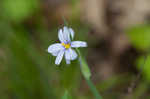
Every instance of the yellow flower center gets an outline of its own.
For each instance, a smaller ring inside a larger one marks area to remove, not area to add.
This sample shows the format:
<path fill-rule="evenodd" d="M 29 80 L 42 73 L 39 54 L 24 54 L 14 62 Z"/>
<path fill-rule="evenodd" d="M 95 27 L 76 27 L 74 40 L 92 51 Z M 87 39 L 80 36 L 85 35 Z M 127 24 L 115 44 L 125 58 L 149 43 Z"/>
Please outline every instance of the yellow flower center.
<path fill-rule="evenodd" d="M 61 43 L 63 47 L 64 46 L 66 49 L 70 48 L 70 44 Z"/>

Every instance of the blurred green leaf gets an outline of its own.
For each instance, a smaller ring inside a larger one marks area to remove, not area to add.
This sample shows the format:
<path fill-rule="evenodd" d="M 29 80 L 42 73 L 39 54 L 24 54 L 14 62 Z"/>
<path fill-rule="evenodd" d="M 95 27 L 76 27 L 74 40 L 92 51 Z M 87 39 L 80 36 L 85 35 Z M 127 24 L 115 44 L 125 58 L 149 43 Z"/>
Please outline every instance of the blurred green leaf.
<path fill-rule="evenodd" d="M 9 55 L 8 59 L 9 63 L 8 62 L 9 73 L 11 88 L 11 92 L 13 93 L 13 97 L 16 99 L 34 99 L 32 98 L 41 99 L 54 98 L 53 91 L 54 90 L 51 90 L 50 84 L 48 81 L 49 75 L 46 75 L 46 72 L 43 71 L 43 66 L 47 65 L 45 61 L 43 64 L 43 61 L 44 57 L 40 55 L 40 54 L 34 46 L 32 42 L 33 41 L 29 39 L 29 36 L 27 32 L 21 27 L 20 26 L 12 37 L 11 40 L 8 45 L 9 49 Z"/>
<path fill-rule="evenodd" d="M 141 82 L 137 87 L 133 93 L 132 95 L 132 99 L 141 99 L 142 97 L 142 95 L 143 97 L 148 90 L 150 88 L 148 86 L 150 85 L 146 82 Z M 147 97 L 143 98 L 146 99 L 150 99 Z M 126 99 L 128 99 L 127 97 Z"/>
<path fill-rule="evenodd" d="M 146 80 L 150 81 L 150 54 L 145 58 L 146 57 L 141 57 L 138 59 L 137 60 L 137 64 L 139 71 L 142 71 L 143 75 L 143 76 Z"/>
<path fill-rule="evenodd" d="M 148 25 L 139 25 L 131 28 L 127 30 L 127 32 L 131 41 L 131 42 L 137 49 L 148 50 L 146 49 L 150 48 L 150 25 L 146 24 Z"/>
<path fill-rule="evenodd" d="M 69 66 L 65 65 L 62 67 L 63 69 L 60 68 L 60 75 L 61 79 L 60 77 L 60 82 L 63 88 L 64 87 L 66 89 L 76 89 L 77 87 L 78 81 L 80 81 L 80 80 L 79 74 L 80 75 L 79 71 L 80 73 L 78 65 L 74 62 L 71 62 L 73 63 Z"/>
<path fill-rule="evenodd" d="M 36 8 L 37 10 L 38 4 L 38 0 L 3 0 L 2 2 L 3 16 L 9 20 L 20 21 L 21 21 L 25 18 L 31 15 Z"/>

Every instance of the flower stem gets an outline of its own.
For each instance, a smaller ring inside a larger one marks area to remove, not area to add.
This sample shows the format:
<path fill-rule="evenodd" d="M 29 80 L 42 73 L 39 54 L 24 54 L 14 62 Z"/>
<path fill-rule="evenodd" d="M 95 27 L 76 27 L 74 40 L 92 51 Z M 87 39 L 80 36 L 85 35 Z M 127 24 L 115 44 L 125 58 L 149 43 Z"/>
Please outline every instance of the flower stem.
<path fill-rule="evenodd" d="M 68 92 L 67 89 L 62 97 L 62 99 L 68 99 Z"/>
<path fill-rule="evenodd" d="M 102 98 L 98 91 L 93 83 L 90 78 L 91 77 L 91 73 L 87 63 L 83 57 L 82 56 L 79 50 L 77 49 L 76 49 L 79 55 L 79 60 L 81 68 L 81 71 L 90 89 L 95 97 L 95 99 L 102 99 Z"/>
<path fill-rule="evenodd" d="M 93 93 L 93 94 L 95 97 L 95 99 L 102 99 L 102 98 L 99 93 L 92 81 L 90 79 L 86 79 L 86 80 L 88 84 L 88 85 Z"/>

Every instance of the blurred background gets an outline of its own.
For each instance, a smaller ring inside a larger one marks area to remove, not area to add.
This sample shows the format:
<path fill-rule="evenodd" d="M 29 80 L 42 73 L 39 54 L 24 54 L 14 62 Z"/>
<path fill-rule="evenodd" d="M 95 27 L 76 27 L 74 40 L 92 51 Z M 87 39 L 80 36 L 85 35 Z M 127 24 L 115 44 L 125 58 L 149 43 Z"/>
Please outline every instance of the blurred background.
<path fill-rule="evenodd" d="M 56 66 L 54 63 L 55 59 L 51 54 L 47 53 L 47 49 L 50 44 L 58 42 L 58 30 L 64 26 L 63 16 L 68 21 L 69 26 L 73 28 L 75 32 L 75 40 L 82 40 L 88 42 L 88 48 L 81 48 L 81 51 L 86 58 L 92 73 L 92 80 L 103 97 L 105 99 L 150 99 L 150 56 L 149 52 L 150 42 L 150 0 L 1 0 L 0 3 L 0 72 L 0 99 L 60 99 L 68 89 L 69 99 L 94 99 L 94 98 L 80 71 L 80 67 L 78 61 L 73 61 L 71 65 L 66 65 L 64 59 L 60 66 Z"/>

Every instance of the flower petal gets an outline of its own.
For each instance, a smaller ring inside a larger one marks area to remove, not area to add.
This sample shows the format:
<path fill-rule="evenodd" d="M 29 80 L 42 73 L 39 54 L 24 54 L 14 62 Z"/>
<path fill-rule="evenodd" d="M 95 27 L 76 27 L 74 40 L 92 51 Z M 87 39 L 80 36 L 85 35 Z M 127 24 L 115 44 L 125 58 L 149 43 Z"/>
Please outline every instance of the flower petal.
<path fill-rule="evenodd" d="M 58 54 L 55 61 L 55 64 L 58 65 L 61 63 L 64 53 L 64 50 L 61 50 Z"/>
<path fill-rule="evenodd" d="M 75 32 L 74 31 L 72 28 L 69 28 L 69 31 L 72 38 L 73 40 Z"/>
<path fill-rule="evenodd" d="M 68 27 L 64 26 L 63 31 L 64 38 L 67 42 L 68 44 L 70 41 L 70 35 Z"/>
<path fill-rule="evenodd" d="M 65 40 L 62 29 L 60 29 L 58 33 L 58 37 L 60 41 L 61 42 L 65 42 Z"/>
<path fill-rule="evenodd" d="M 66 64 L 70 64 L 71 63 L 70 60 L 66 60 Z"/>
<path fill-rule="evenodd" d="M 75 60 L 76 59 L 78 55 L 77 54 L 73 49 L 70 48 L 66 50 L 65 53 L 65 59 L 68 60 Z"/>
<path fill-rule="evenodd" d="M 56 43 L 51 45 L 48 47 L 48 52 L 52 54 L 53 56 L 57 56 L 57 55 L 59 51 L 64 49 L 64 48 L 60 43 Z"/>
<path fill-rule="evenodd" d="M 87 47 L 87 43 L 83 41 L 74 41 L 72 42 L 71 43 L 71 47 L 76 47 L 74 48 L 83 47 Z"/>
<path fill-rule="evenodd" d="M 59 52 L 60 51 L 58 51 L 51 53 L 53 56 L 57 56 Z"/>

